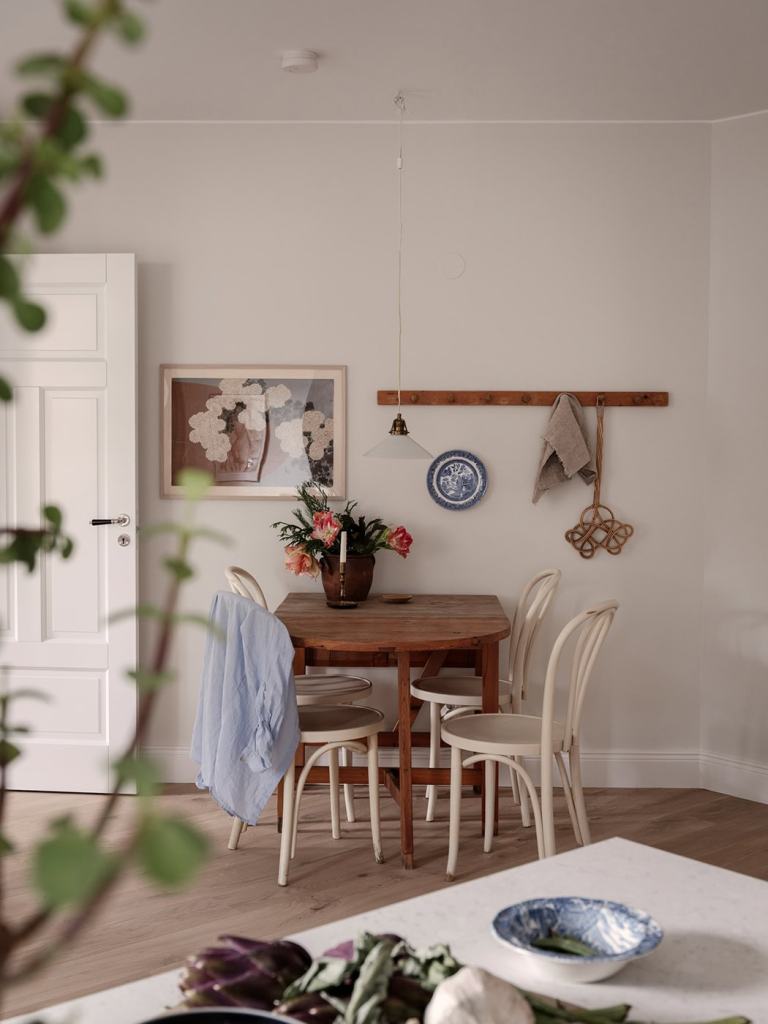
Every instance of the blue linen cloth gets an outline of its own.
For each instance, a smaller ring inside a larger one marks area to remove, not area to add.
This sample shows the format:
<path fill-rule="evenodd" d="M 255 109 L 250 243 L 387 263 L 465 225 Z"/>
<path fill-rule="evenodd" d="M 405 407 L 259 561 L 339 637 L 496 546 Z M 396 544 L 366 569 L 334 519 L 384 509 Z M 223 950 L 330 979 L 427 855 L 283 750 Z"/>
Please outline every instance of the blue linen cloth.
<path fill-rule="evenodd" d="M 207 789 L 224 810 L 250 824 L 254 824 L 292 761 L 299 742 L 299 724 L 292 665 L 294 650 L 287 630 L 276 617 L 251 600 L 225 591 L 215 594 L 209 615 L 212 628 L 208 637 L 190 756 L 201 766 L 196 782 L 199 789 Z"/>

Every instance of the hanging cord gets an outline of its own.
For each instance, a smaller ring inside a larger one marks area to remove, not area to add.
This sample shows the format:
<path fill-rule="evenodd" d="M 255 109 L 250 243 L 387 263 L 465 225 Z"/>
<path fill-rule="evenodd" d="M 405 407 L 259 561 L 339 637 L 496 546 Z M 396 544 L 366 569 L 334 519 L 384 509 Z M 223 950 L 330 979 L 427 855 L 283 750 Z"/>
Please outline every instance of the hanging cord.
<path fill-rule="evenodd" d="M 398 155 L 396 163 L 398 175 L 398 229 L 396 302 L 397 306 L 397 341 L 396 360 L 397 400 L 398 416 L 401 411 L 402 344 L 403 330 L 402 303 L 402 266 L 403 244 L 403 120 L 406 108 L 405 97 L 400 91 L 393 100 L 399 112 L 398 133 Z"/>
<path fill-rule="evenodd" d="M 596 431 L 595 462 L 596 476 L 595 474 L 593 505 L 600 506 L 601 483 L 603 462 L 604 430 L 604 395 L 598 394 L 596 398 Z"/>

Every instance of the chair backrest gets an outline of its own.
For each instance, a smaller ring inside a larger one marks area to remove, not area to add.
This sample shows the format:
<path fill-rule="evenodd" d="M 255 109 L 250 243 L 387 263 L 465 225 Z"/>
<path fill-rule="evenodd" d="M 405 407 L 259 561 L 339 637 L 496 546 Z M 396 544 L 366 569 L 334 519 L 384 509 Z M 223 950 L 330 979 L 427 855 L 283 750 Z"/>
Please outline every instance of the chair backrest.
<path fill-rule="evenodd" d="M 613 599 L 591 607 L 568 622 L 555 641 L 549 660 L 545 679 L 542 712 L 542 751 L 552 750 L 552 740 L 557 676 L 564 648 L 571 638 L 575 638 L 569 678 L 567 709 L 565 719 L 564 749 L 570 749 L 579 734 L 584 700 L 595 662 L 618 609 L 618 603 Z"/>
<path fill-rule="evenodd" d="M 250 599 L 256 602 L 263 608 L 268 610 L 265 596 L 261 588 L 253 575 L 247 571 L 237 566 L 229 566 L 225 571 L 225 576 L 231 591 L 239 595 Z"/>
<path fill-rule="evenodd" d="M 552 602 L 560 582 L 562 573 L 558 568 L 539 572 L 527 582 L 520 595 L 515 613 L 510 640 L 508 678 L 512 681 L 521 700 L 526 697 L 527 672 L 531 654 L 538 629 Z"/>

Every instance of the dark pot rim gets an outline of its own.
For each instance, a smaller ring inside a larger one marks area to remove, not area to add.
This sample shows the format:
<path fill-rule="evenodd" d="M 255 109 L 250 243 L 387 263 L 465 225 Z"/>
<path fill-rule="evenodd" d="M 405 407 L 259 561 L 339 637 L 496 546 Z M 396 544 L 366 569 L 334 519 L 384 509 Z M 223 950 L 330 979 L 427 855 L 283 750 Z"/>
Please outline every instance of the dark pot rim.
<path fill-rule="evenodd" d="M 375 562 L 375 554 L 363 554 L 348 552 L 347 557 L 347 561 L 356 560 L 365 560 L 369 559 Z M 340 561 L 340 555 L 332 553 L 323 553 L 320 557 L 320 561 L 327 560 L 331 560 Z"/>

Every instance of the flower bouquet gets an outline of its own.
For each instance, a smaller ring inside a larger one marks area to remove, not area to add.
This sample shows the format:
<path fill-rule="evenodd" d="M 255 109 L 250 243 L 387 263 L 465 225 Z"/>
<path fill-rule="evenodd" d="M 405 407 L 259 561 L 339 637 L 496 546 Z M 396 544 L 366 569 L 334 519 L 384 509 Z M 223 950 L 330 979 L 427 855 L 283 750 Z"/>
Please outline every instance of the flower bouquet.
<path fill-rule="evenodd" d="M 328 600 L 339 600 L 339 567 L 342 533 L 346 534 L 347 545 L 346 582 L 346 597 L 356 601 L 364 601 L 371 589 L 376 552 L 383 549 L 393 550 L 404 558 L 409 554 L 413 539 L 404 526 L 390 527 L 379 518 L 367 519 L 362 515 L 356 515 L 357 501 L 348 501 L 343 510 L 337 513 L 330 509 L 327 495 L 323 489 L 312 483 L 305 483 L 296 490 L 300 507 L 293 512 L 294 522 L 277 522 L 273 524 L 285 546 L 285 568 L 297 575 L 321 576 Z"/>

